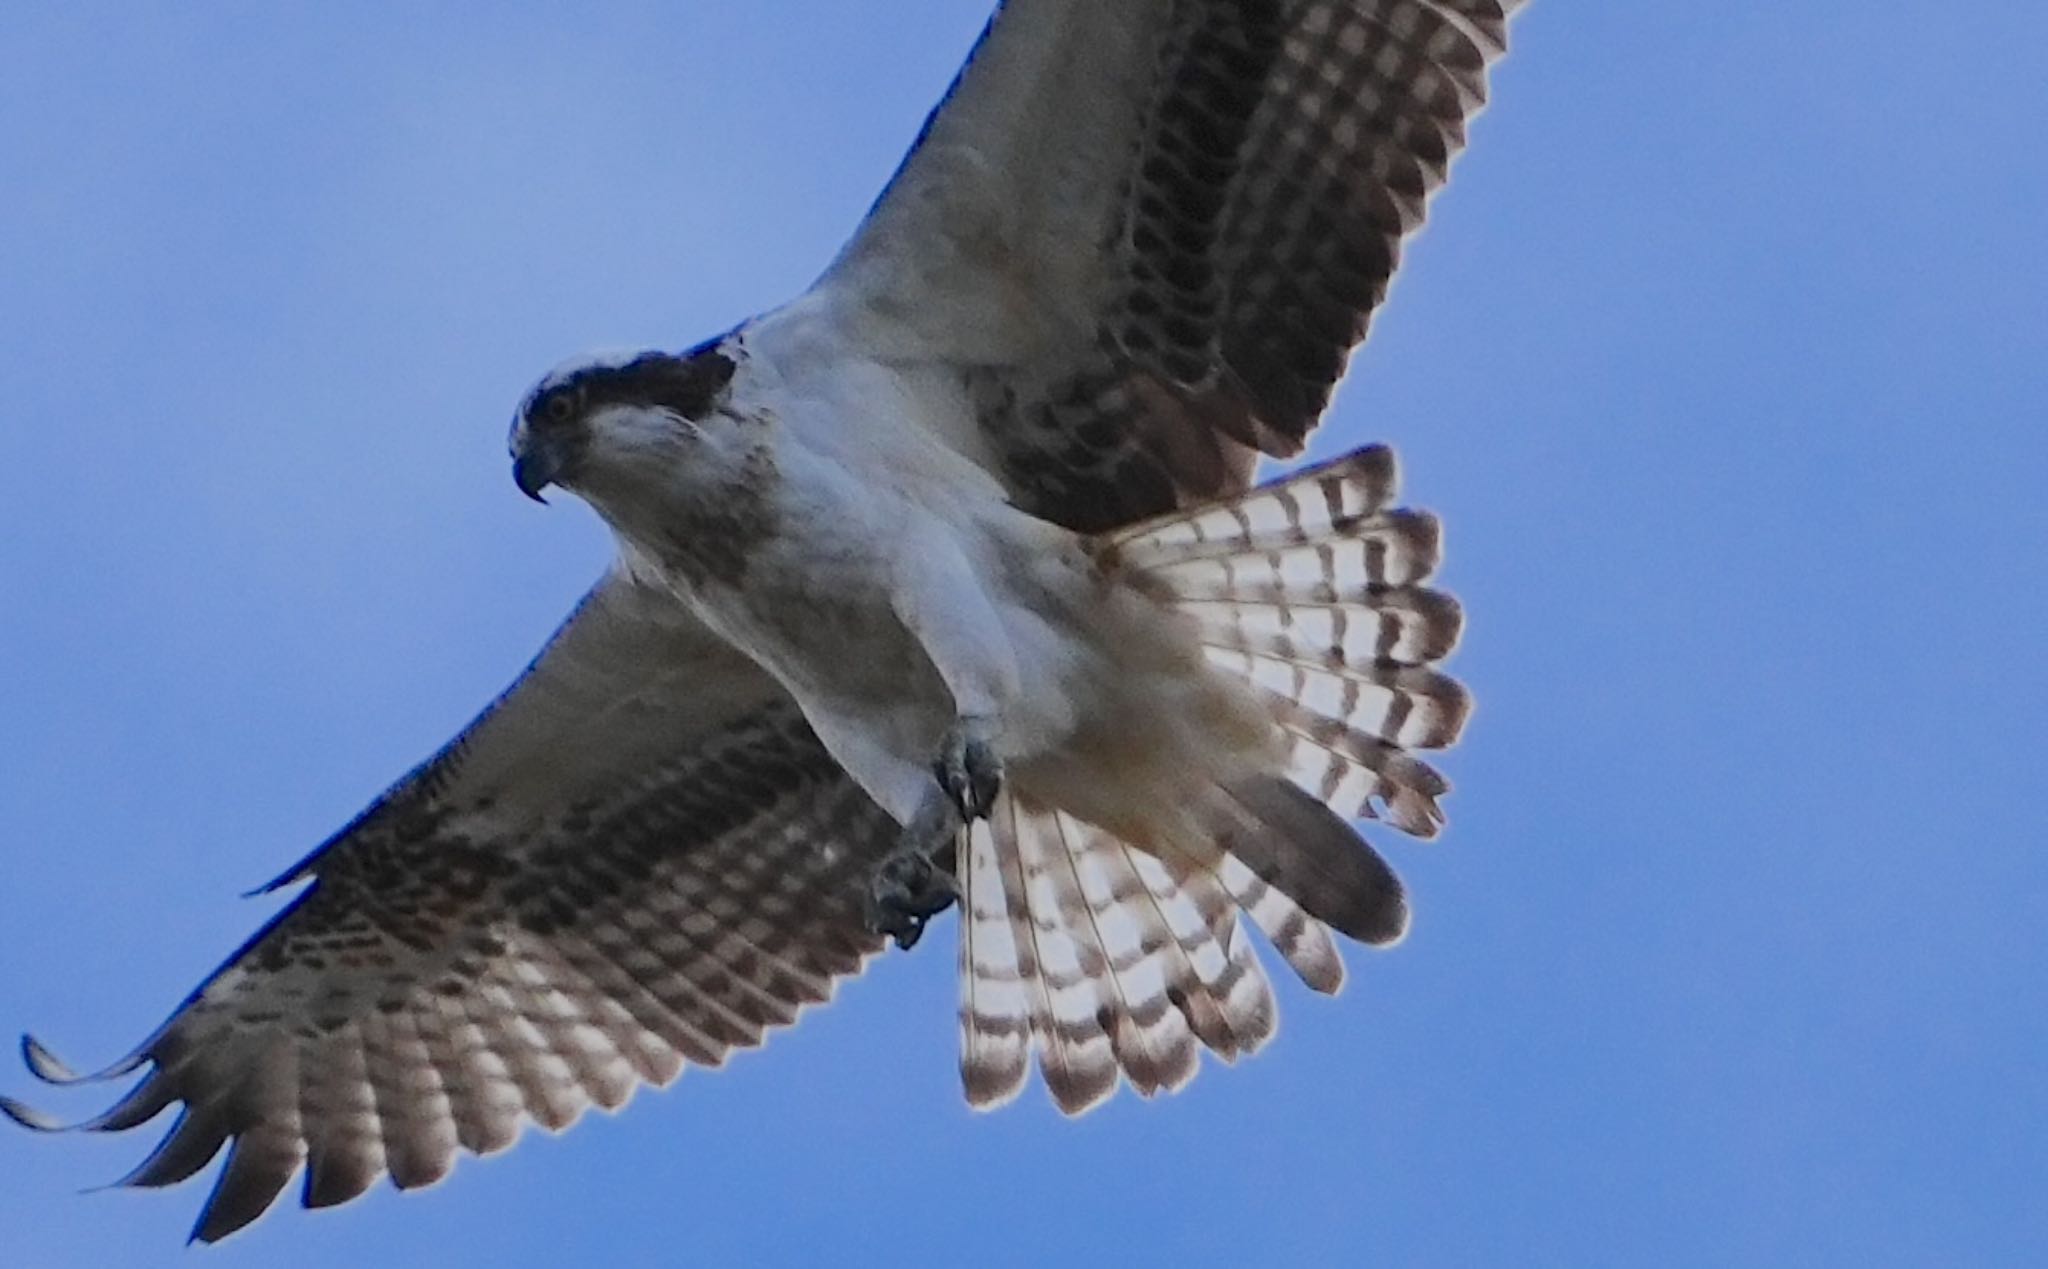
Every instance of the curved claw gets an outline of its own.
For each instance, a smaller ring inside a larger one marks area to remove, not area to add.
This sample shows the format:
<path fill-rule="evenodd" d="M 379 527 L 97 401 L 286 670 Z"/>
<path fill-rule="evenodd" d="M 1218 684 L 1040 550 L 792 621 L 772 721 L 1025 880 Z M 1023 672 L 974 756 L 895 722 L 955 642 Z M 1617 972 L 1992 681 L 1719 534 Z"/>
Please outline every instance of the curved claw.
<path fill-rule="evenodd" d="M 958 900 L 959 892 L 953 877 L 920 851 L 904 849 L 886 858 L 873 876 L 867 907 L 867 920 L 873 931 L 890 937 L 898 948 L 906 950 L 917 944 L 929 919 L 942 912 Z"/>
<path fill-rule="evenodd" d="M 964 820 L 984 819 L 989 816 L 1000 793 L 1003 776 L 1003 763 L 981 729 L 964 722 L 949 733 L 933 766 L 934 775 Z"/>

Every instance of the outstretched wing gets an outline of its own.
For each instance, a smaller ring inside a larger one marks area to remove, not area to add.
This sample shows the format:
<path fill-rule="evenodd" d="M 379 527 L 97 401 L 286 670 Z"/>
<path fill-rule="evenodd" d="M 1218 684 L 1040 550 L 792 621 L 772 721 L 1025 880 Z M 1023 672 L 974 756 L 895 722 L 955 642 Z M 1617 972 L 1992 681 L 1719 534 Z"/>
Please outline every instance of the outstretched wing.
<path fill-rule="evenodd" d="M 181 1102 L 177 1124 L 125 1184 L 152 1187 L 184 1181 L 229 1145 L 228 1159 L 193 1234 L 210 1242 L 264 1212 L 302 1166 L 308 1207 L 353 1199 L 386 1172 L 402 1188 L 439 1180 L 462 1148 L 481 1154 L 510 1146 L 525 1119 L 559 1130 L 590 1104 L 618 1107 L 641 1081 L 666 1084 L 688 1063 L 716 1065 L 829 995 L 880 946 L 861 919 L 865 879 L 894 840 L 894 824 L 841 772 L 780 688 L 673 605 L 615 573 L 595 588 L 526 674 L 462 735 L 281 880 L 308 888 L 105 1079 L 149 1069 L 127 1097 L 83 1128 L 124 1131 Z M 79 1080 L 33 1040 L 24 1043 L 31 1069 L 55 1083 Z M 0 1099 L 0 1110 L 35 1128 L 57 1125 L 21 1104 Z"/>
<path fill-rule="evenodd" d="M 1317 421 L 1397 266 L 1403 238 L 1417 229 L 1486 96 L 1488 66 L 1505 51 L 1507 20 L 1518 0 L 1007 0 L 868 220 L 820 285 L 857 316 L 850 326 L 884 358 L 966 365 L 976 414 L 950 440 L 997 471 L 1028 510 L 1082 531 L 1099 531 L 1247 486 L 1257 455 L 1294 456 Z"/>

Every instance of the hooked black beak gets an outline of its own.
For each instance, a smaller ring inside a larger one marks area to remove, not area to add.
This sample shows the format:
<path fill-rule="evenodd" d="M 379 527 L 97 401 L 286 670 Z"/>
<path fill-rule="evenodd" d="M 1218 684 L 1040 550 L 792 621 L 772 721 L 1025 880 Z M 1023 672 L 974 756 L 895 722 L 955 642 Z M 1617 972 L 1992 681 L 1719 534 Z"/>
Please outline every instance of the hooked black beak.
<path fill-rule="evenodd" d="M 514 457 L 513 476 L 519 490 L 535 502 L 546 504 L 542 492 L 557 481 L 566 462 L 562 447 L 545 439 L 531 438 Z"/>

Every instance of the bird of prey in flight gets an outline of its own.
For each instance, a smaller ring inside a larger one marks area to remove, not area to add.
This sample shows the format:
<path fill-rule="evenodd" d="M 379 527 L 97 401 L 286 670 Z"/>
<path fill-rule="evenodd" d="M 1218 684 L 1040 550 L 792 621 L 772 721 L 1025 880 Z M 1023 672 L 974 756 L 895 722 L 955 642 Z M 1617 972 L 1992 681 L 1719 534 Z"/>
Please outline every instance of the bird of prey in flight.
<path fill-rule="evenodd" d="M 615 533 L 618 557 L 524 674 L 470 726 L 274 883 L 299 894 L 128 1056 L 95 1075 L 78 1075 L 30 1038 L 27 1064 L 48 1082 L 141 1077 L 89 1130 L 128 1131 L 177 1106 L 175 1124 L 126 1184 L 176 1184 L 228 1151 L 193 1236 L 213 1241 L 259 1216 L 300 1173 L 307 1207 L 346 1202 L 386 1174 L 401 1188 L 439 1181 L 460 1153 L 505 1149 L 528 1119 L 551 1129 L 753 1045 L 957 902 L 963 1085 L 976 1107 L 1015 1097 L 1035 1065 L 1060 1109 L 1078 1114 L 1126 1083 L 1143 1095 L 1182 1086 L 1205 1048 L 1228 1062 L 1269 1040 L 1276 1014 L 1251 927 L 1310 988 L 1333 993 L 1344 976 L 1336 937 L 1386 945 L 1409 923 L 1401 884 L 1352 821 L 1433 836 L 1446 781 L 1416 753 L 1450 744 L 1469 710 L 1466 692 L 1438 668 L 1460 634 L 1459 606 L 1428 583 L 1440 550 L 1436 519 L 1395 505 L 1394 460 L 1374 446 L 1254 489 L 1255 463 L 1301 452 L 1480 106 L 1516 0 L 1006 0 L 856 236 L 806 293 L 692 349 L 576 360 L 547 375 L 519 405 L 510 439 L 517 486 L 582 497 Z M 31 1128 L 61 1126 L 19 1101 L 0 1108 Z"/>

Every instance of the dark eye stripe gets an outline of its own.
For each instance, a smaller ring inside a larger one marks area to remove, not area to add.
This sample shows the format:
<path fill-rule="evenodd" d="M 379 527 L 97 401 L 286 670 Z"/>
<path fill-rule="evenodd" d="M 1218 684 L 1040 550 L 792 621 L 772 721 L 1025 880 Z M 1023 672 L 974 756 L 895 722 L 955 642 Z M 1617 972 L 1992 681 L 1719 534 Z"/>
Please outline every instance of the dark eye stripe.
<path fill-rule="evenodd" d="M 592 407 L 615 404 L 649 405 L 661 407 L 690 420 L 703 420 L 713 408 L 734 374 L 736 361 L 714 347 L 704 346 L 680 356 L 662 353 L 649 353 L 622 367 L 591 372 L 582 379 L 582 393 Z"/>
<path fill-rule="evenodd" d="M 736 372 L 737 361 L 720 347 L 723 335 L 678 355 L 656 351 L 645 353 L 624 364 L 588 367 L 550 382 L 531 396 L 522 413 L 530 424 L 565 425 L 586 411 L 620 404 L 657 406 L 692 420 L 702 420 L 714 408 Z"/>

